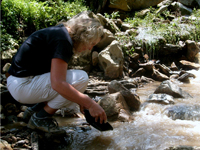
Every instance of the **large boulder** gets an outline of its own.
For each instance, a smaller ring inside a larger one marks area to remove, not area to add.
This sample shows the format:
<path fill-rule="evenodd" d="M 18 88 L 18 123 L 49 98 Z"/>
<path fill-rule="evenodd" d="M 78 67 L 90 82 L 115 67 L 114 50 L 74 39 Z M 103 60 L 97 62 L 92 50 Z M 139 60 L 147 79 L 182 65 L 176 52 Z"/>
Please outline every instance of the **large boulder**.
<path fill-rule="evenodd" d="M 151 6 L 155 6 L 164 0 L 152 0 L 148 1 L 144 0 L 110 0 L 109 6 L 110 8 L 119 9 L 125 11 L 137 10 L 141 9 L 148 8 Z"/>
<path fill-rule="evenodd" d="M 115 40 L 107 47 L 102 51 L 99 54 L 99 60 L 100 68 L 102 68 L 105 76 L 111 79 L 121 78 L 122 76 L 123 70 L 123 66 L 124 58 L 122 50 L 120 46 L 119 47 L 119 42 Z"/>

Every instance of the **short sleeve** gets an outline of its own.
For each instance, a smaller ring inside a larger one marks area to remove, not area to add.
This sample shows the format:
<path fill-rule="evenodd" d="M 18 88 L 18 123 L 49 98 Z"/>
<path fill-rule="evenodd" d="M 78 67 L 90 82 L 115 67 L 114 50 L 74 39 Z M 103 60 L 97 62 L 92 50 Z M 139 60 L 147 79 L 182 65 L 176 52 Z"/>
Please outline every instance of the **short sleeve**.
<path fill-rule="evenodd" d="M 65 40 L 60 40 L 56 42 L 55 49 L 56 49 L 53 55 L 53 58 L 59 58 L 63 60 L 67 63 L 69 62 L 73 54 L 73 48 L 71 44 L 70 45 L 69 41 Z"/>

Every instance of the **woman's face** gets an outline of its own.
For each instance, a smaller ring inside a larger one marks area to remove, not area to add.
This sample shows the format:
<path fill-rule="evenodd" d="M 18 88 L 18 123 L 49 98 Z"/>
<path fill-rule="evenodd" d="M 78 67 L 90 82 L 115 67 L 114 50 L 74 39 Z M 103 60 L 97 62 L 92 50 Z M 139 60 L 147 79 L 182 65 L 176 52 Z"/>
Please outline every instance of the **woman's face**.
<path fill-rule="evenodd" d="M 91 51 L 94 46 L 98 43 L 100 42 L 100 38 L 96 40 L 91 41 L 93 42 L 85 43 L 80 43 L 76 48 L 76 52 L 80 52 L 87 51 L 87 50 Z"/>

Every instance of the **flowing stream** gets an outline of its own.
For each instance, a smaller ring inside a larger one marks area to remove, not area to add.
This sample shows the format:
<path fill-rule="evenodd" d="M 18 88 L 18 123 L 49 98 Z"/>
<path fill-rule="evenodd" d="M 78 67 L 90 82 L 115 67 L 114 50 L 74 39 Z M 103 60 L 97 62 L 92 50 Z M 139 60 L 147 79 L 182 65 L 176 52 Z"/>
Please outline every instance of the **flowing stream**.
<path fill-rule="evenodd" d="M 200 116 L 189 120 L 182 120 L 178 119 L 174 120 L 166 115 L 165 110 L 167 108 L 173 106 L 173 104 L 169 105 L 166 105 L 154 103 L 147 103 L 145 102 L 149 95 L 153 93 L 160 84 L 160 82 L 154 82 L 146 85 L 142 88 L 137 89 L 137 94 L 139 95 L 142 102 L 141 110 L 137 112 L 133 113 L 135 120 L 131 122 L 110 122 L 115 129 L 112 131 L 101 132 L 92 127 L 92 130 L 88 130 L 87 132 L 77 132 L 72 135 L 72 142 L 69 147 L 69 149 L 78 150 L 86 149 L 91 150 L 163 150 L 170 147 L 183 145 L 186 146 L 196 146 L 200 147 Z M 200 89 L 199 91 L 200 83 L 200 71 L 192 71 L 191 72 L 196 75 L 196 78 L 191 80 L 190 84 L 177 83 L 182 89 L 190 94 L 194 98 L 175 98 L 175 105 L 180 105 L 182 104 L 190 106 L 200 106 Z M 79 118 L 75 119 L 58 119 L 59 124 L 64 126 L 72 124 L 78 124 L 85 121 L 84 119 Z"/>

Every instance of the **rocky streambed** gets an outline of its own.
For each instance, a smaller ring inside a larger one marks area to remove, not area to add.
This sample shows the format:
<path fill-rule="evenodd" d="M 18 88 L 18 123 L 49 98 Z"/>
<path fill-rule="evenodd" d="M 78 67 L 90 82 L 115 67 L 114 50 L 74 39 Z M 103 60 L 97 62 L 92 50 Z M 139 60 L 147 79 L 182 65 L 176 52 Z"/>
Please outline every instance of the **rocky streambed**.
<path fill-rule="evenodd" d="M 191 83 L 183 83 L 176 79 L 166 80 L 161 83 L 150 78 L 144 77 L 126 78 L 118 80 L 106 80 L 100 76 L 103 72 L 94 71 L 89 74 L 90 79 L 87 90 L 85 92 L 103 107 L 107 113 L 109 122 L 113 125 L 114 129 L 115 130 L 102 133 L 90 126 L 80 114 L 78 111 L 74 111 L 63 109 L 59 110 L 54 117 L 56 118 L 62 128 L 66 130 L 66 137 L 57 137 L 28 129 L 22 119 L 22 115 L 27 106 L 16 103 L 5 89 L 2 93 L 2 97 L 3 99 L 1 107 L 1 148 L 6 147 L 9 149 L 52 149 L 56 150 L 71 149 L 99 149 L 149 149 L 148 145 L 153 143 L 147 139 L 154 141 L 154 149 L 192 149 L 197 150 L 200 146 L 198 142 L 200 138 L 200 128 L 199 124 L 200 118 L 200 113 L 199 96 L 196 89 L 200 84 L 198 71 L 192 72 L 190 71 L 186 72 L 194 75 L 188 79 Z M 171 141 L 167 137 L 163 137 L 163 140 L 158 140 L 156 136 L 163 136 L 162 133 L 171 138 Z M 183 133 L 177 133 L 169 132 L 169 130 L 174 130 L 175 127 L 177 131 L 184 129 Z M 178 140 L 184 140 L 186 144 L 179 144 Z M 135 140 L 139 139 L 140 145 Z M 102 146 L 96 146 L 101 142 Z M 133 139 L 132 143 L 130 140 L 131 136 Z M 118 135 L 122 140 L 117 139 Z M 2 74 L 2 81 L 4 80 L 3 75 Z M 190 91 L 186 89 L 190 87 Z M 99 137 L 99 141 L 95 139 Z M 138 138 L 133 137 L 137 135 Z M 123 140 L 124 144 L 121 143 Z M 192 139 L 187 139 L 192 137 Z M 160 142 L 155 142 L 157 140 Z"/>
<path fill-rule="evenodd" d="M 170 8 L 176 4 L 180 6 L 178 2 L 174 3 L 170 1 L 168 5 L 162 4 L 157 13 L 164 15 L 165 21 L 158 18 L 153 18 L 153 22 L 162 26 L 164 24 L 184 26 L 183 30 L 188 32 L 175 32 L 179 40 L 176 45 L 167 43 L 165 39 L 159 35 L 155 37 L 146 32 L 150 28 L 142 27 L 136 28 L 124 23 L 119 19 L 110 19 L 106 18 L 100 14 L 95 14 L 91 12 L 83 12 L 78 15 L 80 17 L 91 17 L 98 18 L 104 27 L 106 36 L 99 44 L 95 46 L 91 53 L 86 55 L 75 56 L 69 66 L 71 69 L 82 69 L 89 73 L 89 83 L 85 93 L 92 98 L 104 108 L 108 117 L 108 121 L 113 125 L 114 131 L 102 132 L 98 131 L 88 124 L 78 110 L 59 109 L 54 116 L 66 133 L 66 137 L 57 137 L 28 129 L 22 119 L 23 113 L 28 106 L 17 103 L 7 91 L 5 74 L 10 65 L 11 60 L 13 56 L 17 51 L 18 45 L 15 45 L 16 49 L 4 51 L 1 56 L 2 60 L 1 87 L 1 136 L 0 149 L 40 149 L 44 150 L 48 149 L 59 150 L 72 149 L 77 150 L 88 149 L 103 150 L 101 149 L 116 150 L 148 150 L 152 149 L 161 150 L 198 150 L 200 146 L 200 113 L 199 96 L 200 75 L 199 71 L 200 65 L 200 41 L 186 40 L 194 30 L 190 25 L 190 21 L 194 20 L 199 21 L 199 17 L 192 18 L 189 16 L 176 17 L 175 15 L 166 15 L 163 13 L 166 9 L 170 9 L 171 13 L 186 10 L 181 7 L 171 9 Z M 150 9 L 139 13 L 143 18 L 147 15 Z M 125 55 L 125 51 L 131 53 Z"/>

